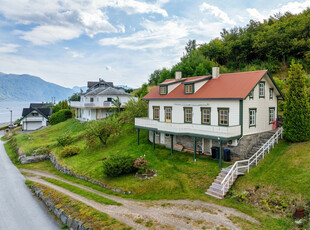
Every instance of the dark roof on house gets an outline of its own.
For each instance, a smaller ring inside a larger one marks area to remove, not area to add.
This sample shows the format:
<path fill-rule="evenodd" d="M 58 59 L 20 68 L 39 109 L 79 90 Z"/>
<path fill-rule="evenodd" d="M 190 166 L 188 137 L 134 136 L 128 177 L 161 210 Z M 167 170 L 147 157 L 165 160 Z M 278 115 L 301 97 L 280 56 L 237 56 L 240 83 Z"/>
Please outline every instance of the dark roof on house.
<path fill-rule="evenodd" d="M 30 108 L 40 108 L 46 106 L 50 106 L 50 104 L 46 103 L 30 103 Z"/>
<path fill-rule="evenodd" d="M 29 114 L 33 111 L 36 111 L 46 118 L 48 118 L 52 113 L 52 109 L 50 108 L 24 108 L 22 114 L 23 117 L 27 116 Z"/>
<path fill-rule="evenodd" d="M 102 91 L 97 94 L 99 95 L 131 95 L 127 93 L 122 90 L 115 88 L 109 87 L 107 88 Z"/>
<path fill-rule="evenodd" d="M 158 86 L 145 96 L 142 98 L 146 100 L 159 99 L 245 99 L 249 93 L 251 91 L 267 72 L 267 70 L 263 70 L 259 71 L 244 72 L 220 74 L 217 79 L 213 79 L 207 78 L 211 76 L 194 77 L 188 78 L 186 80 L 182 77 L 182 81 L 174 79 L 168 79 L 159 85 L 164 85 L 178 83 L 179 85 L 173 90 L 169 93 L 165 95 L 160 95 L 159 92 L 159 86 Z M 198 91 L 192 94 L 184 94 L 184 84 L 202 80 L 208 80 Z M 270 75 L 271 81 L 272 79 Z"/>

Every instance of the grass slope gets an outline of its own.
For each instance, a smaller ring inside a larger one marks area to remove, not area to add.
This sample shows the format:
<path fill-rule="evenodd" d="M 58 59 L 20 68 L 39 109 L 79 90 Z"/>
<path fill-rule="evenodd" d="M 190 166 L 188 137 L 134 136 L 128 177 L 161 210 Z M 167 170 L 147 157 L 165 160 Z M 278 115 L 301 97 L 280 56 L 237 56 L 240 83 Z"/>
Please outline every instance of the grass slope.
<path fill-rule="evenodd" d="M 114 201 L 107 198 L 103 197 L 91 192 L 85 190 L 75 186 L 69 184 L 52 178 L 42 178 L 45 180 L 55 185 L 59 186 L 68 190 L 72 192 L 82 196 L 89 199 L 96 201 L 96 202 L 108 205 L 122 205 L 119 203 Z"/>
<path fill-rule="evenodd" d="M 278 145 L 268 154 L 264 160 L 260 162 L 258 166 L 250 170 L 250 173 L 238 179 L 235 185 L 235 189 L 239 190 L 243 190 L 257 186 L 265 186 L 275 190 L 279 190 L 297 195 L 300 194 L 306 199 L 310 200 L 310 160 L 310 142 L 296 143 L 292 144 L 281 140 Z"/>

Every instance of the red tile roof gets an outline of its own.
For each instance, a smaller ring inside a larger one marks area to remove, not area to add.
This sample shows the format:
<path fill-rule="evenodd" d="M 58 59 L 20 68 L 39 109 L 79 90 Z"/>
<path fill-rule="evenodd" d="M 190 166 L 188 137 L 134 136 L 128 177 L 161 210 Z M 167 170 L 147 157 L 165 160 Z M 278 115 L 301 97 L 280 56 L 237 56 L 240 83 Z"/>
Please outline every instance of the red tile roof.
<path fill-rule="evenodd" d="M 222 74 L 216 79 L 211 79 L 200 88 L 196 93 L 192 94 L 184 94 L 184 85 L 182 83 L 173 90 L 167 95 L 159 95 L 159 86 L 155 88 L 142 99 L 148 100 L 157 99 L 244 99 L 255 86 L 259 81 L 267 72 L 267 70 L 262 70 L 260 71 L 243 72 Z M 202 79 L 207 76 L 203 76 L 199 77 L 195 77 L 187 78 L 184 83 L 193 81 L 197 81 Z M 173 82 L 174 79 L 169 79 L 162 83 L 166 84 Z"/>

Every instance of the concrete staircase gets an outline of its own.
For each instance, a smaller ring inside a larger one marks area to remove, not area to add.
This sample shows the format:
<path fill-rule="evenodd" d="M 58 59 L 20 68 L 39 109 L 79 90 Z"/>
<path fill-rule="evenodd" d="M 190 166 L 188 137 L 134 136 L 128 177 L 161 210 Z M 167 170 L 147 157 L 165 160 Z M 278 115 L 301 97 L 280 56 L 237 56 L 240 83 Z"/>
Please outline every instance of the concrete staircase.
<path fill-rule="evenodd" d="M 231 166 L 224 168 L 223 167 L 221 171 L 214 181 L 205 194 L 209 195 L 218 199 L 223 199 L 226 194 L 229 190 L 230 186 L 232 186 L 232 185 L 236 179 L 237 179 L 238 175 L 234 175 L 233 180 L 230 184 L 229 188 L 225 189 L 224 195 L 223 193 L 223 187 L 221 184 L 223 180 L 229 171 L 232 167 L 232 164 Z"/>

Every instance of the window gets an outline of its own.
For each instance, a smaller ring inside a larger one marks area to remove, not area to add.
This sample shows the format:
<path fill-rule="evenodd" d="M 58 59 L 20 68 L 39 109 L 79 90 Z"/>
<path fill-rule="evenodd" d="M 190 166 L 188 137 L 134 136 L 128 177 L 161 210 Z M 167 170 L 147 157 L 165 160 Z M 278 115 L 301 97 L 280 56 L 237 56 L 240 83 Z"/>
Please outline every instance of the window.
<path fill-rule="evenodd" d="M 273 99 L 273 88 L 270 88 L 269 91 L 269 99 Z"/>
<path fill-rule="evenodd" d="M 229 124 L 229 109 L 225 108 L 220 108 L 219 110 L 218 108 L 219 118 L 219 125 L 226 126 L 230 125 Z"/>
<path fill-rule="evenodd" d="M 249 99 L 254 99 L 254 90 L 250 91 L 249 95 Z"/>
<path fill-rule="evenodd" d="M 259 85 L 259 98 L 265 98 L 265 83 L 264 82 L 260 82 Z"/>
<path fill-rule="evenodd" d="M 90 98 L 90 102 L 93 102 L 94 100 L 94 98 Z"/>
<path fill-rule="evenodd" d="M 249 126 L 252 127 L 252 126 L 256 126 L 256 109 L 249 109 Z"/>
<path fill-rule="evenodd" d="M 107 98 L 108 103 L 109 102 L 112 102 L 112 98 Z"/>
<path fill-rule="evenodd" d="M 31 114 L 33 115 L 31 116 L 39 116 L 39 114 L 35 112 Z"/>
<path fill-rule="evenodd" d="M 192 123 L 192 108 L 187 108 L 189 107 L 185 108 L 184 109 L 184 122 L 187 123 Z"/>
<path fill-rule="evenodd" d="M 211 123 L 211 108 L 201 108 L 201 120 L 202 124 L 206 124 L 210 125 Z"/>
<path fill-rule="evenodd" d="M 163 95 L 167 94 L 167 86 L 160 86 L 160 94 Z"/>
<path fill-rule="evenodd" d="M 165 122 L 171 123 L 172 119 L 172 107 L 165 107 Z"/>
<path fill-rule="evenodd" d="M 160 107 L 153 107 L 153 119 L 155 120 L 159 120 L 160 116 Z"/>
<path fill-rule="evenodd" d="M 274 122 L 275 118 L 275 108 L 269 108 L 269 124 L 272 124 Z"/>
<path fill-rule="evenodd" d="M 184 86 L 185 94 L 192 94 L 194 91 L 194 85 L 192 84 L 185 84 Z"/>

